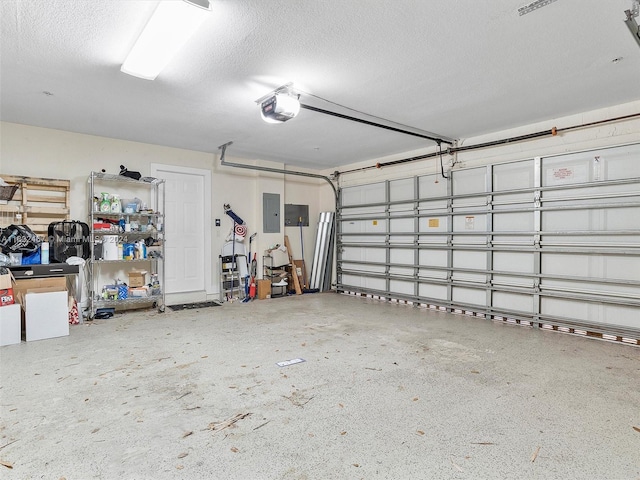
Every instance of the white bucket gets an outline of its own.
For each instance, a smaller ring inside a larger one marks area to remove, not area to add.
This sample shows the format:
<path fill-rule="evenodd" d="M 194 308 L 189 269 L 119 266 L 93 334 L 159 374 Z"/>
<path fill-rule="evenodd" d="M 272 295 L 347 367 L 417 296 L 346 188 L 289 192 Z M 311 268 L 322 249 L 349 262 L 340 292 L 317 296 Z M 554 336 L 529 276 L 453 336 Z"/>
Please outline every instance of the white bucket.
<path fill-rule="evenodd" d="M 103 258 L 105 260 L 118 260 L 118 235 L 104 235 L 102 244 Z"/>

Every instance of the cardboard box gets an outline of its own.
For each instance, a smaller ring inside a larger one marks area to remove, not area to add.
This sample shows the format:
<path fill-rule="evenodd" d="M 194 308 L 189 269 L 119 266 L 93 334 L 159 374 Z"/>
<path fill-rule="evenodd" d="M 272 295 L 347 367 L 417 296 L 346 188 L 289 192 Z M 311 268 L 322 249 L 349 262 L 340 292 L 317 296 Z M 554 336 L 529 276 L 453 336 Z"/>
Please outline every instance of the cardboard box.
<path fill-rule="evenodd" d="M 0 290 L 8 289 L 13 288 L 13 285 L 15 281 L 11 272 L 7 268 L 6 271 L 8 273 L 2 274 L 0 274 Z"/>
<path fill-rule="evenodd" d="M 21 279 L 16 280 L 14 288 L 14 295 L 22 306 L 23 334 L 26 341 L 32 341 L 69 335 L 69 320 L 68 293 L 66 289 L 66 280 L 65 276 L 54 277 Z"/>
<path fill-rule="evenodd" d="M 133 297 L 137 298 L 142 297 L 148 297 L 149 295 L 149 288 L 145 286 L 143 286 L 139 287 L 129 288 L 129 297 Z"/>
<path fill-rule="evenodd" d="M 21 306 L 18 304 L 13 304 L 4 307 L 0 307 L 0 346 L 19 344 L 21 341 Z"/>
<path fill-rule="evenodd" d="M 0 306 L 6 306 L 11 305 L 15 303 L 14 297 L 13 290 L 12 288 L 8 288 L 6 289 L 0 289 Z"/>
<path fill-rule="evenodd" d="M 257 283 L 258 294 L 258 299 L 266 299 L 271 297 L 271 281 L 266 279 L 262 279 L 264 280 L 258 280 Z"/>
<path fill-rule="evenodd" d="M 23 295 L 30 291 L 36 291 L 45 289 L 48 290 L 54 289 L 54 291 L 66 291 L 66 280 L 65 276 L 61 276 L 57 277 L 36 278 L 24 279 L 21 278 L 15 281 L 14 292 L 15 298 L 19 298 Z"/>
<path fill-rule="evenodd" d="M 147 271 L 141 270 L 130 270 L 128 276 L 129 274 L 129 287 L 141 287 L 147 284 L 146 277 Z"/>
<path fill-rule="evenodd" d="M 25 325 L 24 330 L 26 341 L 32 341 L 65 336 L 69 335 L 69 321 L 68 296 L 66 290 L 58 291 L 47 291 L 47 289 L 42 289 L 39 291 L 28 291 L 23 297 L 23 305 Z"/>

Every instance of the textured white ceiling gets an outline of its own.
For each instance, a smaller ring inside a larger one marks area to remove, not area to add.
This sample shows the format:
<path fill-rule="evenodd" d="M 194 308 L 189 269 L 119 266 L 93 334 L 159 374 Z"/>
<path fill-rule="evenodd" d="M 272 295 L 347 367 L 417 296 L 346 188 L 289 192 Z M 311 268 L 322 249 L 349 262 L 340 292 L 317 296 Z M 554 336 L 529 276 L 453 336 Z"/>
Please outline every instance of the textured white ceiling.
<path fill-rule="evenodd" d="M 631 8 L 631 0 L 559 0 L 522 17 L 517 12 L 528 0 L 467 0 L 447 1 L 407 0 L 212 0 L 212 16 L 154 82 L 122 74 L 119 67 L 158 2 L 154 0 L 1 0 L 0 118 L 5 121 L 215 153 L 219 145 L 233 140 L 229 155 L 278 161 L 286 164 L 323 169 L 434 145 L 428 141 L 303 110 L 298 117 L 280 126 L 263 123 L 254 100 L 292 80 L 299 89 L 355 109 L 452 138 L 465 138 L 640 99 L 640 51 L 624 23 L 624 10 Z M 353 115 L 339 107 L 302 94 L 303 103 Z"/>

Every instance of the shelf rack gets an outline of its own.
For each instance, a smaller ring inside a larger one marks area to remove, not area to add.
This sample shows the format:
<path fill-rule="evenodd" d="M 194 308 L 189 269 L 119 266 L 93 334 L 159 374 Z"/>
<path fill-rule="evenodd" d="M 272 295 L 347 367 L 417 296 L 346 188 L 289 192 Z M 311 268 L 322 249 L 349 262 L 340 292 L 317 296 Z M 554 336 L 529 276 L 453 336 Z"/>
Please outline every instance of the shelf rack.
<path fill-rule="evenodd" d="M 123 176 L 91 171 L 88 181 L 89 185 L 88 207 L 91 238 L 91 255 L 89 262 L 90 308 L 89 317 L 93 318 L 98 308 L 125 307 L 137 308 L 151 305 L 158 308 L 159 313 L 165 310 L 165 270 L 164 266 L 165 252 L 164 212 L 165 206 L 165 180 L 146 177 L 137 180 Z M 142 297 L 129 296 L 125 299 L 109 299 L 101 298 L 101 283 L 105 269 L 120 267 L 127 272 L 133 267 L 139 268 L 146 265 L 150 274 L 157 274 L 160 284 L 161 293 Z M 95 211 L 93 198 L 98 196 L 97 187 L 110 188 L 114 187 L 131 195 L 143 192 L 152 208 L 150 211 L 132 213 Z M 147 258 L 128 260 L 124 259 L 106 260 L 98 257 L 96 242 L 106 235 L 117 235 L 123 243 L 131 243 L 151 237 L 156 245 L 148 248 Z M 153 230 L 136 231 L 128 232 L 122 231 L 116 224 L 120 219 L 138 220 L 143 219 L 154 224 Z M 98 219 L 111 220 L 115 224 L 108 230 L 93 228 Z"/>

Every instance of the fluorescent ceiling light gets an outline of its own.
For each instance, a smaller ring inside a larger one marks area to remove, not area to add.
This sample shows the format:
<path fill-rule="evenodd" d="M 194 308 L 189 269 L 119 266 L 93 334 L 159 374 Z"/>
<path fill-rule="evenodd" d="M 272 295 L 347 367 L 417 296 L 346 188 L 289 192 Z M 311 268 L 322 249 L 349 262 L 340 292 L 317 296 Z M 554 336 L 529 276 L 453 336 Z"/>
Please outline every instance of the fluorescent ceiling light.
<path fill-rule="evenodd" d="M 154 80 L 160 72 L 169 62 L 207 18 L 208 14 L 211 10 L 209 0 L 161 0 L 159 4 L 121 67 L 122 72 L 145 79 Z"/>

